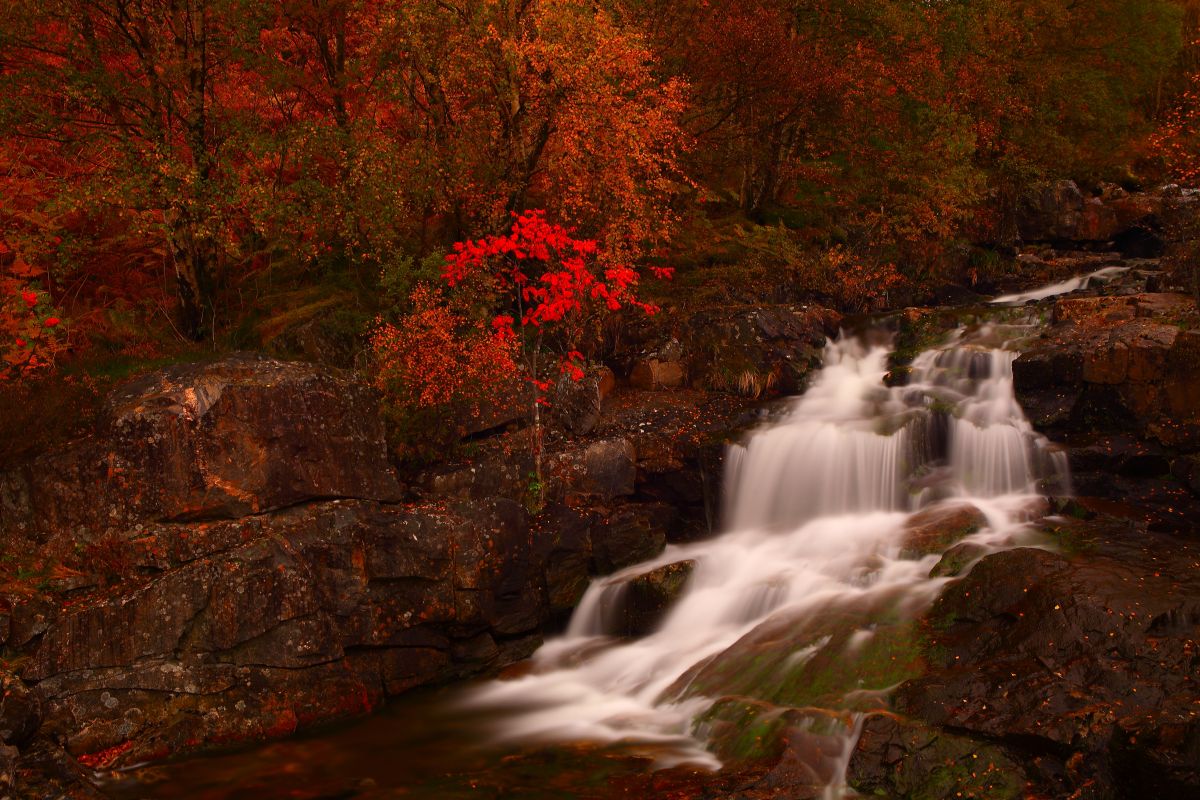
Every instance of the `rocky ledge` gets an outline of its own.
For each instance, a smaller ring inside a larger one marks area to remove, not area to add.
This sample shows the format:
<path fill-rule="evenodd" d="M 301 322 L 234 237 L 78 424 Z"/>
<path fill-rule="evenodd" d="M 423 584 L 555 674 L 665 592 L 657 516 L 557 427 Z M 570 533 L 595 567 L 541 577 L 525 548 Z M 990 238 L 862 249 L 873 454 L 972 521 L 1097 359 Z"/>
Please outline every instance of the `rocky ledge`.
<path fill-rule="evenodd" d="M 570 613 L 591 577 L 658 554 L 668 539 L 702 534 L 713 503 L 699 465 L 710 457 L 720 474 L 718 429 L 741 425 L 747 402 L 686 391 L 617 394 L 585 438 L 563 441 L 547 458 L 547 505 L 531 518 L 522 457 L 503 450 L 520 444 L 521 430 L 494 440 L 495 457 L 431 473 L 406 490 L 389 464 L 375 396 L 346 375 L 308 365 L 237 355 L 215 363 L 170 368 L 131 383 L 111 398 L 93 435 L 0 476 L 0 525 L 8 552 L 36 551 L 57 565 L 37 589 L 8 585 L 0 599 L 0 637 L 8 670 L 0 720 L 0 776 L 35 797 L 87 792 L 86 769 L 116 767 L 231 743 L 281 737 L 322 721 L 371 711 L 395 693 L 496 669 L 528 655 L 541 641 L 544 628 Z"/>
<path fill-rule="evenodd" d="M 1054 304 L 1050 325 L 1013 364 L 1015 391 L 1034 425 L 1067 447 L 1077 495 L 1128 505 L 1128 513 L 1149 521 L 1153 529 L 1193 532 L 1200 491 L 1200 315 L 1194 301 L 1180 294 L 1140 293 L 1131 295 L 1064 298 Z"/>

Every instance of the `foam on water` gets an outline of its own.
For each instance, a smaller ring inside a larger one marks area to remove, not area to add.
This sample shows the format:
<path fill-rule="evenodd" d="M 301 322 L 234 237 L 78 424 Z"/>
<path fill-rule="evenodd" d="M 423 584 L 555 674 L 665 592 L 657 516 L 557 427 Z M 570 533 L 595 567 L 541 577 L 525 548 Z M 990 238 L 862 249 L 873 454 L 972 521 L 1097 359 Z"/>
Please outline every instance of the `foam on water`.
<path fill-rule="evenodd" d="M 901 558 L 905 524 L 913 512 L 936 503 L 974 504 L 989 523 L 970 539 L 985 549 L 1009 546 L 1021 535 L 1026 512 L 1045 479 L 1066 486 L 1066 460 L 1033 431 L 1012 394 L 1012 353 L 1001 346 L 1002 332 L 987 328 L 917 356 L 906 387 L 885 387 L 888 349 L 847 338 L 827 344 L 824 368 L 782 421 L 758 432 L 730 450 L 727 466 L 726 532 L 710 540 L 668 548 L 659 558 L 593 582 L 562 637 L 548 642 L 534 655 L 532 672 L 517 679 L 491 682 L 473 693 L 468 703 L 507 710 L 498 737 L 539 741 L 643 742 L 652 745 L 662 767 L 686 761 L 716 768 L 720 761 L 705 748 L 706 727 L 696 722 L 717 698 L 694 692 L 697 665 L 719 656 L 764 626 L 847 608 L 887 609 L 895 615 L 916 615 L 930 604 L 947 580 L 928 576 L 940 554 Z M 628 578 L 686 558 L 696 563 L 683 593 L 653 633 L 634 640 L 611 638 L 611 610 Z M 814 770 L 836 795 L 857 734 L 860 719 L 847 712 L 844 738 Z M 873 632 L 867 628 L 851 636 L 851 644 L 866 640 Z M 791 659 L 809 658 L 814 651 L 797 648 Z"/>

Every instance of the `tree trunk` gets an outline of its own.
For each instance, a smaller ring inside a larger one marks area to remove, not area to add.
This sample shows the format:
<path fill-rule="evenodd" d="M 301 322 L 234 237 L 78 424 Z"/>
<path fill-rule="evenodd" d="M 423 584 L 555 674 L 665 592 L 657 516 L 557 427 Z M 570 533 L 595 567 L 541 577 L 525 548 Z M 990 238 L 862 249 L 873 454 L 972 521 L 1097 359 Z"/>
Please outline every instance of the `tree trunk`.
<path fill-rule="evenodd" d="M 212 295 L 212 279 L 215 263 L 215 250 L 211 243 L 193 234 L 184 234 L 177 237 L 174 256 L 177 291 L 180 303 L 179 310 L 180 333 L 192 341 L 202 341 L 210 334 L 214 321 L 214 309 Z"/>

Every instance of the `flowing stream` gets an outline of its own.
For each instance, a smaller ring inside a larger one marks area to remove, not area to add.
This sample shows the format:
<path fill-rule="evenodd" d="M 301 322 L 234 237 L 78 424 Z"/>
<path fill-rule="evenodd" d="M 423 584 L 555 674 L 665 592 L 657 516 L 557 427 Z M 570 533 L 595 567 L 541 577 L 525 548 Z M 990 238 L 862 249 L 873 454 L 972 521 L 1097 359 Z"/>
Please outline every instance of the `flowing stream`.
<path fill-rule="evenodd" d="M 592 583 L 563 637 L 547 643 L 534 657 L 531 673 L 514 680 L 492 682 L 472 692 L 466 704 L 504 711 L 496 737 L 538 742 L 631 741 L 654 744 L 661 767 L 687 761 L 715 769 L 730 748 L 721 731 L 747 721 L 721 697 L 756 697 L 776 720 L 787 706 L 825 706 L 832 715 L 792 716 L 821 739 L 812 779 L 837 797 L 862 710 L 880 706 L 882 692 L 907 675 L 891 668 L 912 632 L 904 627 L 933 600 L 948 578 L 929 576 L 950 541 L 923 547 L 911 541 L 942 519 L 978 518 L 967 544 L 974 558 L 1021 540 L 1048 480 L 1063 492 L 1067 478 L 1066 458 L 1032 430 L 1012 392 L 1012 362 L 1017 354 L 1004 346 L 1011 330 L 989 325 L 916 357 L 906 386 L 886 387 L 888 348 L 849 337 L 827 344 L 824 367 L 784 419 L 729 450 L 725 533 L 711 540 L 669 548 L 657 559 Z M 634 577 L 682 561 L 692 569 L 680 596 L 650 634 L 632 640 L 614 637 L 613 620 Z M 883 669 L 858 663 L 878 661 L 881 654 L 893 654 Z"/>

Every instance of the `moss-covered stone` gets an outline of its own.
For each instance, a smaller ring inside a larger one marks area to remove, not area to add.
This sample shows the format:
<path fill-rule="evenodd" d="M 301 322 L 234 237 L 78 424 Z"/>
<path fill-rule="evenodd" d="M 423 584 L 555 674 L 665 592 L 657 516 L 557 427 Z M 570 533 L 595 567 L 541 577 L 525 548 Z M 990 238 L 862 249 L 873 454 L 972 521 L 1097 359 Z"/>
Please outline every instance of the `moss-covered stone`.
<path fill-rule="evenodd" d="M 946 798 L 975 798 L 979 800 L 1007 800 L 1025 795 L 1026 776 L 1020 765 L 1003 749 L 990 743 L 957 735 L 892 716 L 878 715 L 867 720 L 851 761 L 848 773 L 848 783 L 862 795 L 913 800 L 942 800 Z"/>

